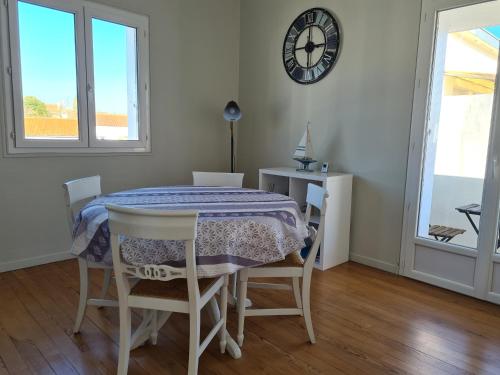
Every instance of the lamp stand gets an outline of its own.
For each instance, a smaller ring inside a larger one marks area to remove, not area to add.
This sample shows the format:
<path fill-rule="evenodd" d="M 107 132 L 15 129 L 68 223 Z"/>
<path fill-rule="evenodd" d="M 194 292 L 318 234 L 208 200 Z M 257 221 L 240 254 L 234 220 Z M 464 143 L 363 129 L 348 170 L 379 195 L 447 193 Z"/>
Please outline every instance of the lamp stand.
<path fill-rule="evenodd" d="M 234 138 L 233 125 L 233 121 L 230 121 L 230 125 L 231 141 L 231 173 L 234 173 L 235 171 L 235 165 L 234 146 Z"/>

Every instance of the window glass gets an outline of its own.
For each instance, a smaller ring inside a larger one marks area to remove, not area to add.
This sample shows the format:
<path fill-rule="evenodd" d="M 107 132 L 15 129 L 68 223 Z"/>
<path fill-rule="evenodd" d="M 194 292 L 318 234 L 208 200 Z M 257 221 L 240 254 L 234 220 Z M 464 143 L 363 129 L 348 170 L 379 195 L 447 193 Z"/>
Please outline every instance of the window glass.
<path fill-rule="evenodd" d="M 75 30 L 75 14 L 44 7 L 20 1 L 18 7 L 22 89 L 24 116 L 24 134 L 26 139 L 46 139 L 51 140 L 79 138 L 78 125 L 78 111 Z"/>
<path fill-rule="evenodd" d="M 94 73 L 96 138 L 103 140 L 139 140 L 137 84 L 137 64 L 136 29 L 134 28 L 94 18 L 92 22 Z"/>

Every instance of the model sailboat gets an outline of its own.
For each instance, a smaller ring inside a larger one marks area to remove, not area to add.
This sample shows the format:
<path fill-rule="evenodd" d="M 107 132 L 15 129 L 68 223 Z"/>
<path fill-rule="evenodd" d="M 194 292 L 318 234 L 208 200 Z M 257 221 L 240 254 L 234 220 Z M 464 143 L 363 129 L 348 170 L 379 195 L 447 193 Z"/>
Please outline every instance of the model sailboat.
<path fill-rule="evenodd" d="M 302 164 L 299 169 L 298 167 L 296 171 L 311 172 L 313 171 L 309 167 L 311 163 L 317 162 L 314 160 L 312 143 L 311 140 L 309 127 L 310 123 L 309 121 L 306 126 L 305 132 L 298 145 L 292 158 Z"/>

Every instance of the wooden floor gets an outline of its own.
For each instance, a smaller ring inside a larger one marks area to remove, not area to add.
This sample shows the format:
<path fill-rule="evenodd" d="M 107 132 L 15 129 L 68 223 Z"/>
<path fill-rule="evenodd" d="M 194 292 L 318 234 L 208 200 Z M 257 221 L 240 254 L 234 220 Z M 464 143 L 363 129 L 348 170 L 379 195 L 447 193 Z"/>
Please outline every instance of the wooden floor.
<path fill-rule="evenodd" d="M 300 317 L 251 317 L 246 319 L 246 339 L 241 360 L 235 360 L 218 352 L 218 343 L 212 342 L 200 360 L 200 374 L 385 374 L 389 373 L 438 374 L 484 373 L 500 374 L 500 307 L 356 264 L 350 263 L 325 272 L 314 272 L 312 298 L 313 316 L 318 344 L 309 345 L 303 322 Z M 76 261 L 68 261 L 0 274 L 0 374 L 114 374 L 117 360 L 118 318 L 116 309 L 89 307 L 81 335 L 72 336 L 71 331 L 78 301 L 78 273 Z M 188 321 L 184 315 L 174 315 L 161 332 L 157 347 L 146 346 L 132 352 L 129 374 L 185 374 L 187 365 Z M 249 297 L 259 306 L 275 306 L 279 303 L 292 305 L 292 297 L 285 292 L 249 290 Z M 232 311 L 229 317 L 229 330 L 234 335 L 236 316 Z M 100 275 L 98 271 L 92 274 L 93 289 L 96 293 Z"/>

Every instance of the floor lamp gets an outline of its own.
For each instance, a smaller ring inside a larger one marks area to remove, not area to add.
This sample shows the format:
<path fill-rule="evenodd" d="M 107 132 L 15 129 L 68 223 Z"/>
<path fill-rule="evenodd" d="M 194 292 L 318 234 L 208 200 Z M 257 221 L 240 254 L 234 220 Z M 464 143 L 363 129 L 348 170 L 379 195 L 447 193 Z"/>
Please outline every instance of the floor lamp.
<path fill-rule="evenodd" d="M 234 128 L 233 130 L 234 123 L 240 120 L 242 116 L 240 109 L 238 105 L 235 101 L 231 101 L 227 103 L 227 104 L 224 110 L 224 119 L 230 122 L 231 144 L 231 173 L 235 173 L 235 164 L 234 143 Z"/>

